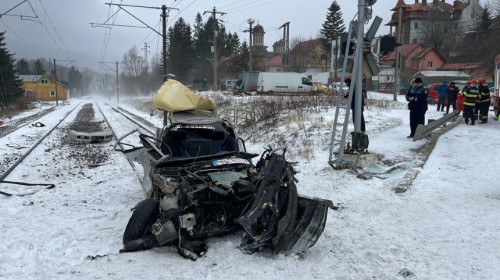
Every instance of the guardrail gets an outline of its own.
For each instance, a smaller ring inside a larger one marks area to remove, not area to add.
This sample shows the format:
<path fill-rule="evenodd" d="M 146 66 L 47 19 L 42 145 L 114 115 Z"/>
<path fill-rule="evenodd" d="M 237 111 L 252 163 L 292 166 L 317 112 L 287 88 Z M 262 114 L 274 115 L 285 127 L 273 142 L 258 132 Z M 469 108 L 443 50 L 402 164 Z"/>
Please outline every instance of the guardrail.
<path fill-rule="evenodd" d="M 455 110 L 454 112 L 447 114 L 446 114 L 441 118 L 437 119 L 426 125 L 419 124 L 415 132 L 413 139 L 414 142 L 423 138 L 437 128 L 441 126 L 446 126 L 446 123 L 456 119 L 461 111 Z"/>

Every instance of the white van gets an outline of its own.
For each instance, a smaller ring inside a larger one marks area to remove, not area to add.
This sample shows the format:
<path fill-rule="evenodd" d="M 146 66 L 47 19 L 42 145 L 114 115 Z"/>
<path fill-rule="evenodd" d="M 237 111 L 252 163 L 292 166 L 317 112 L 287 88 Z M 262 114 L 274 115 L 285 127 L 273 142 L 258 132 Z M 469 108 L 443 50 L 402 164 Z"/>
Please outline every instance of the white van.
<path fill-rule="evenodd" d="M 285 72 L 260 72 L 258 76 L 257 91 L 262 93 L 277 92 L 295 93 L 296 92 L 311 92 L 313 89 L 313 85 L 311 80 L 306 75 L 301 73 Z"/>

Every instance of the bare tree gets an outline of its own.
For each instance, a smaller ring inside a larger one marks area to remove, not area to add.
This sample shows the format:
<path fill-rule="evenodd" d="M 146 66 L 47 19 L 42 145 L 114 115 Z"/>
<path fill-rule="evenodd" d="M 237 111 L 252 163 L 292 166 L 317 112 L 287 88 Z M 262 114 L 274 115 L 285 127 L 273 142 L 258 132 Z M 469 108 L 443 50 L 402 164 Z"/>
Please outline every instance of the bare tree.
<path fill-rule="evenodd" d="M 443 44 L 445 38 L 447 34 L 451 29 L 451 24 L 449 20 L 442 18 L 447 15 L 444 15 L 440 10 L 434 9 L 429 12 L 427 16 L 423 27 L 423 31 L 422 31 L 424 35 L 423 40 L 424 45 L 433 47 L 439 50 Z"/>
<path fill-rule="evenodd" d="M 123 71 L 126 76 L 135 77 L 139 77 L 141 74 L 145 66 L 145 62 L 143 58 L 144 57 L 139 56 L 139 52 L 136 46 L 134 45 L 123 57 L 122 64 L 123 62 Z"/>
<path fill-rule="evenodd" d="M 297 72 L 305 72 L 308 66 L 315 65 L 320 65 L 323 69 L 323 71 L 326 71 L 328 67 L 328 56 L 326 51 L 325 51 L 321 40 L 318 39 L 314 40 L 313 39 L 305 40 L 299 37 L 292 39 L 291 43 L 290 60 L 290 70 Z"/>
<path fill-rule="evenodd" d="M 489 0 L 486 5 L 490 7 L 490 10 L 492 14 L 492 16 L 500 16 L 500 0 Z"/>

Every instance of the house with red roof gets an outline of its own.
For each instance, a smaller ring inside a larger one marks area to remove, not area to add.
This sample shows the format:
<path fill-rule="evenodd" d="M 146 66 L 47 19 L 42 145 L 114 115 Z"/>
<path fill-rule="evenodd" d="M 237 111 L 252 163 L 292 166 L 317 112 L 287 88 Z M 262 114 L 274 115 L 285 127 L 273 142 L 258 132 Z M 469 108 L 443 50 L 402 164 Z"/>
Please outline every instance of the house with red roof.
<path fill-rule="evenodd" d="M 415 71 L 434 71 L 438 69 L 445 64 L 445 60 L 441 54 L 431 47 L 426 47 L 421 43 L 414 43 L 401 46 L 401 51 L 400 51 L 403 61 L 403 69 L 411 69 Z M 380 64 L 383 65 L 392 66 L 395 64 L 395 60 L 396 56 L 394 51 L 388 55 L 380 58 Z"/>
<path fill-rule="evenodd" d="M 282 61 L 282 56 L 280 55 L 276 55 L 271 58 L 267 60 L 267 63 L 265 71 L 268 72 L 282 72 L 283 68 Z"/>

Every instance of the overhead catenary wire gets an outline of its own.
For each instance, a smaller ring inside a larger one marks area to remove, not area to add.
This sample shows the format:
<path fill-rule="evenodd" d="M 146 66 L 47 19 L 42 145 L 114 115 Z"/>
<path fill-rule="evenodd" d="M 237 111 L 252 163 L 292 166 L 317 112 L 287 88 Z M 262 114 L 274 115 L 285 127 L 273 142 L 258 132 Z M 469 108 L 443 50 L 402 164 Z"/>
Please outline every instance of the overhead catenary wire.
<path fill-rule="evenodd" d="M 47 57 L 47 55 L 39 50 L 39 48 L 36 48 L 31 44 L 24 39 L 23 36 L 20 35 L 4 21 L 1 18 L 0 21 L 1 22 L 6 26 L 8 30 L 18 37 L 22 42 L 36 53 L 37 53 L 41 56 L 39 57 Z"/>
<path fill-rule="evenodd" d="M 57 38 L 53 40 L 56 45 L 61 49 L 63 54 L 66 58 L 67 59 L 71 60 L 75 60 L 68 49 L 66 47 L 60 35 L 52 21 L 46 9 L 41 0 L 39 0 L 39 1 L 44 12 L 49 21 L 49 22 L 52 27 Z M 42 25 L 49 35 L 50 37 L 50 33 L 45 26 L 45 25 L 42 21 Z M 29 5 L 33 11 L 34 12 L 35 12 L 30 1 L 31 0 L 28 0 Z M 59 40 L 60 44 L 60 46 L 58 42 L 57 44 L 57 39 Z"/>
<path fill-rule="evenodd" d="M 267 1 L 265 0 L 239 0 L 241 1 L 236 1 L 227 5 L 219 7 L 222 9 L 226 10 L 237 9 L 241 8 L 241 6 L 243 6 L 247 5 L 252 4 L 263 1 Z M 236 8 L 231 6 L 234 6 L 237 5 Z M 248 3 L 245 3 L 246 2 Z"/>
<path fill-rule="evenodd" d="M 52 33 L 47 26 L 46 19 L 45 21 L 40 18 L 36 10 L 30 0 L 24 0 L 16 5 L 12 8 L 0 15 L 8 15 L 19 16 L 23 20 L 27 19 L 36 22 L 40 24 L 47 34 L 50 40 L 52 40 L 56 46 L 66 58 L 72 58 L 71 54 L 64 44 L 64 43 L 59 33 L 55 27 L 48 13 L 41 0 L 39 0 L 40 3 L 46 18 L 49 22 L 52 27 L 53 31 Z M 19 15 L 7 14 L 11 11 L 25 3 L 27 3 L 34 16 Z M 14 29 L 8 26 L 6 22 L 2 21 L 3 24 L 8 28 L 28 46 L 36 52 L 46 56 L 23 39 L 23 37 L 16 33 Z"/>
<path fill-rule="evenodd" d="M 106 56 L 106 53 L 111 36 L 111 33 L 112 27 L 106 27 L 106 30 L 104 35 L 103 44 L 103 48 L 102 46 L 100 61 L 104 61 Z M 108 19 L 104 22 L 106 22 L 110 19 L 113 18 L 113 23 L 112 21 L 113 25 L 117 17 L 117 13 L 118 13 L 120 9 L 119 9 L 111 15 L 110 16 L 112 9 L 112 5 L 109 5 L 108 12 Z M 99 64 L 99 70 L 102 70 L 103 65 Z M 111 4 L 113 1 L 111 0 Z M 120 3 L 122 2 L 121 0 Z"/>
<path fill-rule="evenodd" d="M 104 35 L 103 44 L 101 51 L 100 61 L 106 60 L 105 59 L 105 58 L 107 50 L 111 36 L 111 33 L 112 27 L 105 27 L 105 31 Z M 110 4 L 108 7 L 108 12 L 107 19 L 103 22 L 106 23 L 111 19 L 113 20 L 113 25 L 116 19 L 119 11 L 119 9 L 118 8 L 115 12 L 111 12 L 113 11 L 113 8 Z M 102 65 L 100 65 L 100 70 L 102 70 Z M 109 1 L 113 4 L 113 0 Z"/>
<path fill-rule="evenodd" d="M 0 14 L 0 18 L 3 16 L 9 16 L 20 17 L 22 21 L 25 18 L 31 19 L 36 18 L 34 19 L 38 18 L 36 14 L 34 15 L 36 16 L 30 16 L 18 14 L 10 14 L 8 13 L 12 11 L 24 3 L 28 1 L 29 0 L 24 0 L 19 3 L 15 5 L 3 13 Z"/>
<path fill-rule="evenodd" d="M 173 21 L 176 18 L 185 10 L 197 1 L 198 0 L 193 0 L 192 2 L 182 9 L 180 9 L 178 13 L 174 16 L 173 16 L 171 20 Z"/>
<path fill-rule="evenodd" d="M 250 5 L 255 4 L 260 1 L 265 1 L 263 0 L 259 0 L 254 2 L 241 5 L 241 6 L 229 9 L 227 9 L 227 12 L 230 13 L 237 13 L 241 11 L 246 11 L 249 9 L 251 9 L 259 7 L 272 3 L 279 1 L 281 0 L 272 0 L 268 2 L 259 4 L 253 6 L 247 7 L 246 6 Z"/>

